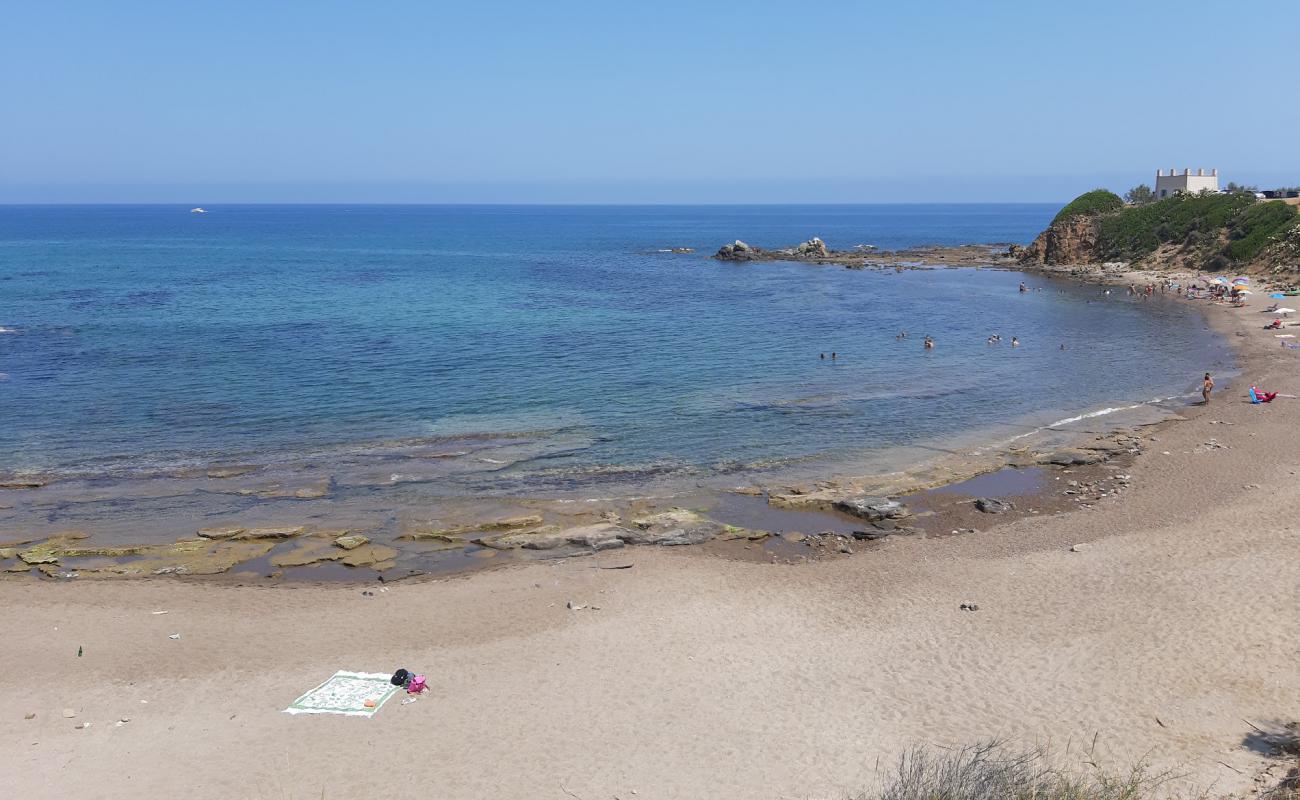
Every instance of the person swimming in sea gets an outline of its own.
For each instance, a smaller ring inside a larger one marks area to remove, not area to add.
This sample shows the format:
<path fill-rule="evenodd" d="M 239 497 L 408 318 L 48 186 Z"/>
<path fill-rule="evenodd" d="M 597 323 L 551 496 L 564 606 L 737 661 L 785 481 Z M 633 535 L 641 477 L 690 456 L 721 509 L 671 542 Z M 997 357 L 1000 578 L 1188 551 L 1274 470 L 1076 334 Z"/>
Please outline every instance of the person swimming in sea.
<path fill-rule="evenodd" d="M 925 335 L 923 342 L 924 349 L 934 349 L 934 341 L 929 335 Z"/>
<path fill-rule="evenodd" d="M 825 353 L 821 353 L 819 357 L 820 357 L 821 360 L 825 360 L 826 356 L 825 357 Z"/>
<path fill-rule="evenodd" d="M 1017 337 L 1012 337 L 1011 344 L 1012 347 L 1018 347 L 1020 343 Z"/>
<path fill-rule="evenodd" d="M 1020 282 L 1019 287 L 1019 292 L 1024 293 L 1029 290 L 1024 282 Z"/>

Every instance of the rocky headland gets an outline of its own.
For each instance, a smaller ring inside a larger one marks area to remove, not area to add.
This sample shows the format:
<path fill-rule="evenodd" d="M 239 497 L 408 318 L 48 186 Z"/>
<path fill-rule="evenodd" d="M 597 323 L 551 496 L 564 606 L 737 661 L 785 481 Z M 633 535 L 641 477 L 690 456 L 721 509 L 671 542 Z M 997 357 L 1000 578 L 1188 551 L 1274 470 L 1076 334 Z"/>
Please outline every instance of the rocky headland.
<path fill-rule="evenodd" d="M 1296 206 L 1275 200 L 1261 200 L 1248 193 L 1177 195 L 1161 200 L 1139 204 L 1126 204 L 1118 196 L 1104 189 L 1083 194 L 1065 206 L 1030 245 L 1008 247 L 1007 255 L 1023 267 L 1053 267 L 1107 264 L 1137 270 L 1159 271 L 1182 270 L 1255 274 L 1287 279 L 1300 274 L 1300 215 Z"/>

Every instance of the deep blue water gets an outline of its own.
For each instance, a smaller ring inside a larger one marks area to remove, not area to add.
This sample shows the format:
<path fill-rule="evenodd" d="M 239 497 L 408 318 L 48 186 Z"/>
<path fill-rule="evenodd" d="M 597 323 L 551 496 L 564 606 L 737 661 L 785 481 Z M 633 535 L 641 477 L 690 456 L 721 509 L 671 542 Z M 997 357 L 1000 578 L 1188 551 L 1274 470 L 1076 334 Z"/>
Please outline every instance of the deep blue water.
<path fill-rule="evenodd" d="M 902 444 L 934 442 L 1000 423 L 1032 420 L 1186 392 L 1203 371 L 1227 364 L 1226 351 L 1184 304 L 1103 299 L 1098 289 L 1032 277 L 1044 291 L 1019 294 L 1020 273 L 990 270 L 860 271 L 786 263 L 725 264 L 706 258 L 719 244 L 738 238 L 763 246 L 785 246 L 818 234 L 834 247 L 1030 241 L 1057 210 L 1051 205 L 804 206 L 800 207 L 423 207 L 217 206 L 198 216 L 181 207 L 0 207 L 0 327 L 0 374 L 0 470 L 106 472 L 215 461 L 322 460 L 372 448 L 491 448 L 476 461 L 492 472 L 447 467 L 436 476 L 462 488 L 543 486 L 593 475 L 680 470 L 706 475 L 807 457 L 834 460 Z M 696 247 L 693 256 L 654 252 L 672 246 Z M 920 348 L 925 333 L 937 338 L 935 351 Z M 1005 338 L 998 348 L 984 342 L 995 331 Z"/>

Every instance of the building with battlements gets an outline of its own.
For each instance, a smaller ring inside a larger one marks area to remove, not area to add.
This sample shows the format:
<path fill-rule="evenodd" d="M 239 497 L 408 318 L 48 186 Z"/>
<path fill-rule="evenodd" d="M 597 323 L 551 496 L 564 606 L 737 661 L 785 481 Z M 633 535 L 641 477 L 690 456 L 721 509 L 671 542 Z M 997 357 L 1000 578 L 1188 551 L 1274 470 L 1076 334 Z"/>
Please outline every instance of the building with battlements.
<path fill-rule="evenodd" d="M 1218 192 L 1219 188 L 1217 168 L 1211 170 L 1208 176 L 1204 169 L 1198 169 L 1194 175 L 1189 167 L 1181 173 L 1177 173 L 1175 169 L 1170 169 L 1167 175 L 1161 170 L 1157 170 L 1156 183 L 1154 193 L 1159 200 L 1178 193 L 1185 193 L 1194 194 L 1203 191 Z"/>

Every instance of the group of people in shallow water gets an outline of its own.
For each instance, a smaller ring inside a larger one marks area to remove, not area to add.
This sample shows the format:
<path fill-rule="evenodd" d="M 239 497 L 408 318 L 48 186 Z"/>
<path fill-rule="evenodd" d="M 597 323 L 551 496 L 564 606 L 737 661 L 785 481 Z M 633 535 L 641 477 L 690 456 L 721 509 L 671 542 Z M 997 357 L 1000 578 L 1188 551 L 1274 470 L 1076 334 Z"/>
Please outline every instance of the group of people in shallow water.
<path fill-rule="evenodd" d="M 935 341 L 931 336 L 927 335 L 923 337 L 923 349 L 934 349 L 935 345 Z M 987 338 L 986 343 L 990 345 L 1002 343 L 1002 335 L 996 333 L 991 335 Z M 898 342 L 909 338 L 908 331 L 901 331 L 894 337 Z M 1020 342 L 1018 337 L 1012 336 L 1010 343 L 1012 347 L 1020 347 Z M 837 354 L 833 351 L 830 355 L 831 360 L 837 360 Z M 820 359 L 825 360 L 827 355 L 821 352 Z M 1063 343 L 1060 348 L 1065 351 L 1066 347 Z"/>

